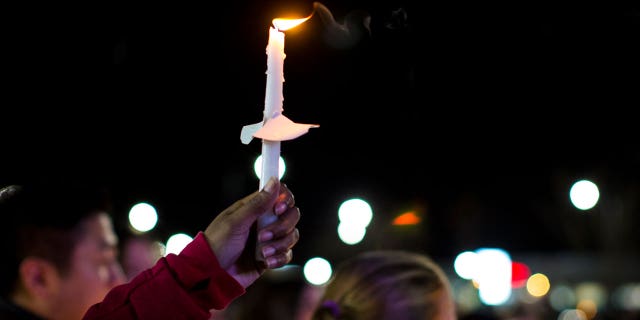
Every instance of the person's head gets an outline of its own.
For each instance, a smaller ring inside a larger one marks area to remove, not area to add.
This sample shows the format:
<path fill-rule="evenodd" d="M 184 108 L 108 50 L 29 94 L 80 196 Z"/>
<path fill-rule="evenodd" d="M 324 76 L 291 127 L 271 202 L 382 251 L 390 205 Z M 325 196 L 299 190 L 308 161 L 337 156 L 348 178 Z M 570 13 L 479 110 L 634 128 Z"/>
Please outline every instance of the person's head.
<path fill-rule="evenodd" d="M 378 250 L 365 252 L 343 261 L 337 268 L 334 276 L 326 286 L 325 291 L 313 316 L 313 320 L 368 320 L 372 319 L 387 320 L 401 319 L 406 320 L 456 320 L 455 306 L 449 282 L 443 270 L 433 261 L 425 255 L 413 252 L 394 250 Z"/>
<path fill-rule="evenodd" d="M 1 242 L 3 259 L 0 269 L 0 293 L 3 299 L 10 301 L 35 314 L 48 319 L 81 319 L 90 306 L 102 300 L 108 291 L 125 280 L 117 258 L 117 238 L 109 216 L 110 202 L 106 192 L 71 183 L 65 184 L 38 183 L 31 185 L 12 185 L 0 189 L 0 215 L 4 223 Z"/>

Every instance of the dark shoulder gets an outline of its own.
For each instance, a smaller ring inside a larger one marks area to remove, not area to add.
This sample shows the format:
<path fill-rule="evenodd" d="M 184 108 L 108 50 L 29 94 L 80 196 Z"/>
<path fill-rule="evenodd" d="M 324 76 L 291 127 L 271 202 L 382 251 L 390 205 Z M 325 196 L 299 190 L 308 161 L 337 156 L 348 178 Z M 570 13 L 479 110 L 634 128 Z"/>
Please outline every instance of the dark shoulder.
<path fill-rule="evenodd" d="M 5 320 L 46 320 L 39 317 L 25 310 L 10 302 L 9 302 L 2 298 L 0 298 L 0 319 Z"/>

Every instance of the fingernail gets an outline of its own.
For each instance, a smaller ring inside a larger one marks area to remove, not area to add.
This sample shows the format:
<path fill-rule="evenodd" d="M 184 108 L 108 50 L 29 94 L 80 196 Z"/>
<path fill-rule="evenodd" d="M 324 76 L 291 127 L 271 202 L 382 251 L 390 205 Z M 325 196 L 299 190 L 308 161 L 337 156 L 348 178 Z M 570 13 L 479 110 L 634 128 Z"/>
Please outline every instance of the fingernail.
<path fill-rule="evenodd" d="M 269 268 L 273 268 L 277 263 L 278 262 L 276 258 L 273 257 L 266 259 L 266 261 L 265 261 L 268 267 Z"/>
<path fill-rule="evenodd" d="M 271 240 L 273 237 L 273 233 L 269 231 L 264 231 L 259 234 L 259 241 L 262 242 Z"/>
<path fill-rule="evenodd" d="M 275 208 L 275 214 L 278 215 L 279 215 L 285 212 L 288 206 L 286 203 L 282 202 L 281 202 L 277 204 Z"/>
<path fill-rule="evenodd" d="M 275 249 L 272 247 L 267 246 L 262 249 L 262 253 L 265 258 L 270 256 L 274 254 L 275 253 Z"/>
<path fill-rule="evenodd" d="M 271 177 L 268 181 L 266 185 L 264 186 L 263 190 L 269 193 L 272 193 L 276 183 L 276 179 L 275 177 Z"/>

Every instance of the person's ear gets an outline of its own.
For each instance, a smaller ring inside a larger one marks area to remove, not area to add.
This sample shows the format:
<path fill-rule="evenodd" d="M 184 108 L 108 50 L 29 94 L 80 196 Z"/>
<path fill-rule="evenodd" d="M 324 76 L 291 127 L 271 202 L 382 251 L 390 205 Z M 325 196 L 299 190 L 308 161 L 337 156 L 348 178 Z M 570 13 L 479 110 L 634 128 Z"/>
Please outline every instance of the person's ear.
<path fill-rule="evenodd" d="M 35 257 L 26 257 L 21 263 L 19 269 L 19 274 L 23 288 L 30 296 L 37 297 L 44 299 L 48 299 L 59 287 L 60 277 L 57 268 L 50 262 L 44 259 Z"/>

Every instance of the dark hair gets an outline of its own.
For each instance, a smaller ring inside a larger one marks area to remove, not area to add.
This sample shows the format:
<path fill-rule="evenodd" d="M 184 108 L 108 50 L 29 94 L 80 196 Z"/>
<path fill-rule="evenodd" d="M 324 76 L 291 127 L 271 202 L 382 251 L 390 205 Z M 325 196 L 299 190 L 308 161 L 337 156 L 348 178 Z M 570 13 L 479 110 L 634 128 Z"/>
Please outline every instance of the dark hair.
<path fill-rule="evenodd" d="M 53 183 L 49 181 L 18 185 L 11 185 L 0 189 L 0 215 L 5 223 L 0 238 L 0 247 L 3 253 L 3 261 L 0 265 L 0 295 L 5 298 L 16 288 L 18 276 L 18 269 L 22 260 L 29 256 L 33 256 L 48 260 L 63 274 L 68 272 L 71 255 L 79 238 L 82 234 L 82 222 L 87 218 L 101 212 L 109 212 L 111 208 L 111 199 L 105 189 L 71 182 L 59 182 Z"/>
<path fill-rule="evenodd" d="M 313 316 L 315 320 L 331 319 L 342 320 L 373 319 L 400 319 L 407 320 L 418 319 L 422 320 L 434 317 L 439 310 L 433 295 L 443 289 L 449 290 L 449 284 L 445 274 L 439 266 L 424 254 L 398 250 L 367 251 L 342 262 L 337 268 L 333 277 L 327 285 L 322 299 Z"/>

